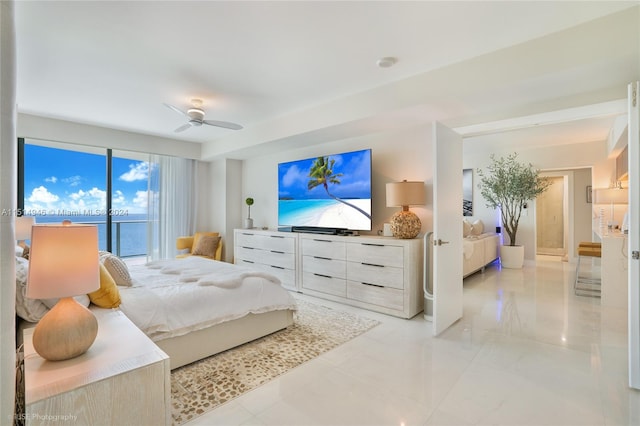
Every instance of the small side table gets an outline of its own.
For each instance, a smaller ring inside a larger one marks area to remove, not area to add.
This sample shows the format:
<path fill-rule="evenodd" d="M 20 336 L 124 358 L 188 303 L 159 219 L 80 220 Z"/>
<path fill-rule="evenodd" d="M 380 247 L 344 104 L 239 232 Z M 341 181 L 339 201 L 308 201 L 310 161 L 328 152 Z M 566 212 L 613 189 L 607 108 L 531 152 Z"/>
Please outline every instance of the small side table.
<path fill-rule="evenodd" d="M 25 425 L 170 425 L 171 390 L 169 357 L 161 350 L 119 310 L 94 310 L 99 324 L 98 334 L 94 343 L 86 353 L 73 359 L 52 362 L 41 358 L 35 351 L 32 344 L 33 329 L 26 329 L 24 335 Z"/>

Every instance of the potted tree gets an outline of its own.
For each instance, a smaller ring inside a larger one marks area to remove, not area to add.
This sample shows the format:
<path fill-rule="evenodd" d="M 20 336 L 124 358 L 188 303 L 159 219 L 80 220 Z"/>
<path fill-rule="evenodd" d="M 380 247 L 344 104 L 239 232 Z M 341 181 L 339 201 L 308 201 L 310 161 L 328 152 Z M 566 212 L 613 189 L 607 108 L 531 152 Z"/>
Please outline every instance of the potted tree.
<path fill-rule="evenodd" d="M 248 229 L 252 229 L 253 227 L 253 219 L 251 218 L 250 211 L 251 207 L 254 203 L 254 199 L 250 197 L 246 198 L 245 202 L 248 207 L 248 216 L 246 220 L 245 221 L 245 228 Z"/>
<path fill-rule="evenodd" d="M 486 175 L 482 170 L 478 170 L 480 181 L 479 186 L 482 195 L 485 199 L 487 207 L 500 209 L 502 224 L 504 230 L 509 237 L 509 245 L 501 248 L 501 263 L 504 268 L 522 268 L 524 261 L 524 246 L 518 245 L 516 238 L 520 219 L 527 202 L 533 200 L 551 186 L 551 181 L 547 178 L 539 176 L 539 171 L 530 164 L 525 164 L 518 161 L 516 152 L 505 157 L 496 159 L 495 155 L 491 155 L 491 164 L 487 167 Z"/>

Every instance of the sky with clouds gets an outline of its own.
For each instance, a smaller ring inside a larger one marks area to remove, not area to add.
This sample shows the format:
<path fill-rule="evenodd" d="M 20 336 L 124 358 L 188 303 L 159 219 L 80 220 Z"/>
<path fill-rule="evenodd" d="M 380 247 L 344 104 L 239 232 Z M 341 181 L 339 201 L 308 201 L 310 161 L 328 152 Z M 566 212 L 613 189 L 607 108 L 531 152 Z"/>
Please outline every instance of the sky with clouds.
<path fill-rule="evenodd" d="M 49 213 L 63 211 L 72 212 L 78 215 L 98 215 L 105 212 L 106 204 L 106 155 L 100 155 L 25 144 L 25 196 L 24 205 L 26 213 L 32 212 L 36 214 L 44 212 Z M 142 214 L 147 213 L 147 182 L 149 171 L 149 162 L 113 157 L 112 171 L 113 175 L 113 186 L 112 209 L 118 210 L 121 215 Z"/>

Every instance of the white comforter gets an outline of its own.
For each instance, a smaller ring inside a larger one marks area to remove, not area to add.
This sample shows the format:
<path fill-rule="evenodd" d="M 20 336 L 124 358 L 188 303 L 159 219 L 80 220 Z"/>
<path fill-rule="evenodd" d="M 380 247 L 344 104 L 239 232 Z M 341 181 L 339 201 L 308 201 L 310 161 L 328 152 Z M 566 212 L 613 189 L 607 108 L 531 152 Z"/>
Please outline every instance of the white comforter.
<path fill-rule="evenodd" d="M 276 277 L 239 266 L 197 257 L 184 258 L 186 259 L 158 261 L 145 265 L 131 266 L 129 270 L 135 284 L 131 287 L 119 287 L 122 302 L 119 308 L 144 332 L 155 341 L 184 334 L 213 325 L 242 317 L 250 313 L 262 313 L 274 310 L 296 309 L 295 300 L 281 285 Z"/>

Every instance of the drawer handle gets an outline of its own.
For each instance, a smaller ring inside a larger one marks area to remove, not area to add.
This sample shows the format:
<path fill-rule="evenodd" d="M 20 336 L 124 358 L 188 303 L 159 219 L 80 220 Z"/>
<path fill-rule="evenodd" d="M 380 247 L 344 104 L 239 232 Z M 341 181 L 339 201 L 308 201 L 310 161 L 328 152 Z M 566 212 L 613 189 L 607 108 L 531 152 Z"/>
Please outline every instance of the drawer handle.
<path fill-rule="evenodd" d="M 326 275 L 315 273 L 313 273 L 313 275 L 321 277 L 326 278 L 332 279 L 333 277 Z"/>
<path fill-rule="evenodd" d="M 363 245 L 370 246 L 381 247 L 385 247 L 385 245 L 383 244 L 367 243 L 360 243 Z"/>
<path fill-rule="evenodd" d="M 272 268 L 284 270 L 286 268 L 282 267 L 273 265 L 270 265 L 271 267 Z"/>
<path fill-rule="evenodd" d="M 382 265 L 374 264 L 362 262 L 361 264 L 366 266 L 370 266 L 383 268 L 386 266 Z"/>
<path fill-rule="evenodd" d="M 285 238 L 284 236 L 274 235 L 270 235 L 271 238 Z"/>
<path fill-rule="evenodd" d="M 272 250 L 269 252 L 279 254 L 283 254 L 286 252 L 280 251 Z"/>
<path fill-rule="evenodd" d="M 247 233 L 243 232 L 242 235 L 252 236 L 256 235 L 252 233 Z"/>
<path fill-rule="evenodd" d="M 319 239 L 313 239 L 313 241 L 321 242 L 325 242 L 329 243 L 333 242 L 331 240 Z"/>
<path fill-rule="evenodd" d="M 242 246 L 243 250 L 244 249 L 252 250 L 256 248 L 253 247 L 250 247 Z"/>
<path fill-rule="evenodd" d="M 327 260 L 333 260 L 330 258 L 318 256 L 314 256 L 312 257 L 316 259 Z"/>
<path fill-rule="evenodd" d="M 368 286 L 370 286 L 380 288 L 384 288 L 384 286 L 370 283 L 362 282 L 360 283 Z"/>
<path fill-rule="evenodd" d="M 254 263 L 256 262 L 252 261 L 242 259 L 244 260 L 241 260 L 245 263 L 255 264 Z"/>

